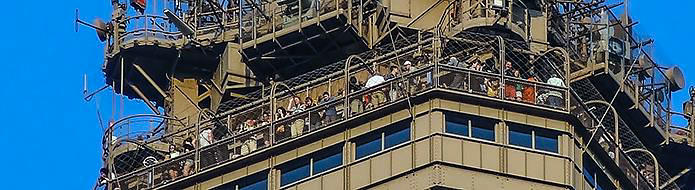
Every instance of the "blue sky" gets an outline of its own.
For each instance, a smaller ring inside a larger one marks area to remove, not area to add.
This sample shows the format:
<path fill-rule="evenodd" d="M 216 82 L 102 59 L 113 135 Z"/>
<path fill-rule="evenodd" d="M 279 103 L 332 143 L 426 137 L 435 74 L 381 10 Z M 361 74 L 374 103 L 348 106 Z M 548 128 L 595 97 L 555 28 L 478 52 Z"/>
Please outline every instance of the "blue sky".
<path fill-rule="evenodd" d="M 102 131 L 95 111 L 98 104 L 104 119 L 111 118 L 111 96 L 106 93 L 101 94 L 91 102 L 85 102 L 82 98 L 83 75 L 88 74 L 89 90 L 95 90 L 103 85 L 101 66 L 103 62 L 103 47 L 92 30 L 81 26 L 77 33 L 74 27 L 75 9 L 80 8 L 81 18 L 90 21 L 95 18 L 110 18 L 110 0 L 70 0 L 44 1 L 6 1 L 2 13 L 0 55 L 4 59 L 0 65 L 0 78 L 3 85 L 0 89 L 0 117 L 4 121 L 0 128 L 0 163 L 3 172 L 0 172 L 0 183 L 3 189 L 25 189 L 29 184 L 32 189 L 88 189 L 93 186 L 101 164 L 100 144 Z M 695 66 L 692 62 L 692 49 L 689 45 L 694 44 L 692 12 L 695 8 L 695 1 L 681 1 L 671 3 L 649 0 L 631 1 L 631 9 L 634 20 L 639 21 L 638 30 L 656 40 L 655 56 L 660 63 L 668 66 L 679 65 L 686 74 L 688 87 L 695 84 Z M 146 106 L 140 102 L 125 100 L 125 114 L 146 112 Z M 682 91 L 674 95 L 674 101 L 681 102 L 688 98 L 687 93 Z M 673 106 L 680 109 L 680 102 Z"/>

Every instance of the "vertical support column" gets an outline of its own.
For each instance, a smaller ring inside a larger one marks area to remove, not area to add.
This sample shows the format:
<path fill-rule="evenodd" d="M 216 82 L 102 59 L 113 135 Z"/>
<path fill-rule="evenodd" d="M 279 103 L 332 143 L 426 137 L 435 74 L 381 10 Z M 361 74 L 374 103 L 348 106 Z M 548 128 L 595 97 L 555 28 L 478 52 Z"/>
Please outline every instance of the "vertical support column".
<path fill-rule="evenodd" d="M 358 21 L 357 19 L 358 25 L 358 30 L 360 34 L 359 35 L 364 38 L 363 23 L 363 18 L 364 12 L 363 14 L 363 9 L 362 4 L 363 6 L 363 0 L 360 0 L 359 8 Z M 352 0 L 347 0 L 350 1 Z"/>
<path fill-rule="evenodd" d="M 655 90 L 655 77 L 650 77 L 650 90 L 652 90 L 651 94 L 649 98 L 650 100 L 650 116 L 649 120 L 650 120 L 649 124 L 652 128 L 653 127 L 655 115 L 654 116 L 655 111 L 654 107 L 655 107 L 656 94 L 653 90 L 654 88 Z M 658 68 L 652 68 L 651 71 L 651 76 L 656 76 L 655 73 Z"/>
<path fill-rule="evenodd" d="M 252 14 L 252 20 L 253 32 L 254 48 L 257 48 L 257 35 L 258 31 L 257 20 L 257 11 L 259 11 L 255 8 L 251 8 L 253 9 Z"/>
<path fill-rule="evenodd" d="M 166 133 L 170 134 L 179 132 L 187 127 L 198 123 L 200 115 L 198 103 L 198 83 L 196 79 L 192 78 L 172 78 L 170 86 L 171 101 L 165 101 L 165 106 L 169 108 L 166 115 L 181 119 L 182 123 L 178 121 L 168 121 Z M 187 135 L 176 135 L 174 138 L 174 143 L 178 144 L 182 144 Z"/>
<path fill-rule="evenodd" d="M 347 9 L 348 19 L 347 18 L 348 24 L 352 24 L 352 0 L 346 0 L 348 5 Z"/>
<path fill-rule="evenodd" d="M 432 77 L 432 79 L 434 87 L 437 87 L 439 83 L 439 72 L 440 74 L 439 67 L 439 62 L 442 50 L 441 49 L 443 48 L 443 44 L 442 44 L 444 36 L 441 32 L 437 32 L 436 35 L 433 40 L 432 43 L 433 54 L 430 61 L 433 63 L 434 67 Z"/>
<path fill-rule="evenodd" d="M 242 0 L 238 0 L 237 4 L 238 6 L 238 27 L 239 43 L 239 47 L 243 47 L 243 17 L 242 13 L 243 11 Z"/>

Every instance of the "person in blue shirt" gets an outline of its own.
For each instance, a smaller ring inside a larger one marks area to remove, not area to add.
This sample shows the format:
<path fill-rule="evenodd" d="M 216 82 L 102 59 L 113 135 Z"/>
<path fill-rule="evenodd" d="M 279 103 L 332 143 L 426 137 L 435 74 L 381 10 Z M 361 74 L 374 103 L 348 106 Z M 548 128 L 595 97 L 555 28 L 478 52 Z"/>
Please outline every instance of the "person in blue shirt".
<path fill-rule="evenodd" d="M 324 125 L 327 124 L 331 123 L 337 120 L 337 111 L 335 105 L 328 105 L 327 103 L 331 102 L 335 100 L 335 97 L 330 96 L 329 92 L 324 92 L 321 99 L 320 104 L 321 104 L 326 107 L 325 108 L 323 115 L 323 119 Z M 322 104 L 327 104 L 325 105 Z"/>

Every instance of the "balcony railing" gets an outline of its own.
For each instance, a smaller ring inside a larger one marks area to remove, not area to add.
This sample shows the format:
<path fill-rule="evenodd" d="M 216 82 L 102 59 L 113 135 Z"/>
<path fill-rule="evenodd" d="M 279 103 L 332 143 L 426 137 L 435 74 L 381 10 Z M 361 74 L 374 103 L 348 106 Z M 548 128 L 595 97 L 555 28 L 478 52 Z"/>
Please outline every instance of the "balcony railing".
<path fill-rule="evenodd" d="M 187 3 L 181 2 L 187 6 L 173 4 L 169 1 L 158 3 L 165 5 L 158 8 L 150 8 L 142 13 L 127 9 L 123 18 L 114 23 L 121 29 L 116 40 L 110 42 L 107 48 L 108 53 L 114 50 L 113 45 L 119 45 L 126 42 L 158 40 L 160 44 L 172 44 L 187 37 L 163 14 L 164 10 L 172 11 L 193 29 L 192 39 L 199 41 L 203 39 L 222 39 L 228 41 L 238 38 L 239 43 L 253 41 L 263 36 L 273 34 L 278 31 L 295 26 L 302 27 L 302 23 L 320 22 L 320 16 L 339 10 L 355 9 L 347 12 L 361 13 L 365 11 L 361 4 L 356 4 L 350 8 L 348 0 L 312 0 L 308 1 L 298 0 L 286 0 L 275 2 L 257 2 L 253 4 L 242 1 L 204 1 L 197 5 L 191 2 Z M 232 38 L 225 36 L 224 32 L 233 32 Z M 209 4 L 212 2 L 217 5 Z"/>
<path fill-rule="evenodd" d="M 167 155 L 165 160 L 150 166 L 144 166 L 132 172 L 117 172 L 116 175 L 121 189 L 132 189 L 136 187 L 156 187 L 212 168 L 323 129 L 364 115 L 401 102 L 406 102 L 410 105 L 410 99 L 432 90 L 443 89 L 457 93 L 473 95 L 505 102 L 515 102 L 520 105 L 528 105 L 568 113 L 568 88 L 506 76 L 501 74 L 507 71 L 503 66 L 499 72 L 478 71 L 448 64 L 452 57 L 467 58 L 468 52 L 461 53 L 458 49 L 463 47 L 484 46 L 476 38 L 466 42 L 455 39 L 446 39 L 450 42 L 457 41 L 461 43 L 449 43 L 441 57 L 431 56 L 427 53 L 422 53 L 421 48 L 434 46 L 432 40 L 423 41 L 390 53 L 388 57 L 380 57 L 369 60 L 362 60 L 358 57 L 352 57 L 344 62 L 346 69 L 293 87 L 286 86 L 282 83 L 275 83 L 270 96 L 241 107 L 215 119 L 168 134 L 145 140 L 143 147 L 163 142 L 173 145 L 169 152 L 160 152 Z M 507 55 L 503 49 L 497 49 L 501 53 L 493 55 L 485 64 L 490 67 L 500 65 L 501 55 Z M 506 96 L 506 86 L 520 86 L 520 96 Z M 539 72 L 533 77 L 548 78 L 547 73 Z M 556 64 L 562 66 L 568 64 L 564 61 L 552 59 L 547 61 L 562 61 Z M 305 103 L 308 96 L 312 103 Z M 508 59 L 515 64 L 523 63 Z M 386 76 L 383 81 L 379 80 L 380 76 Z M 565 72 L 559 75 L 566 78 Z"/>

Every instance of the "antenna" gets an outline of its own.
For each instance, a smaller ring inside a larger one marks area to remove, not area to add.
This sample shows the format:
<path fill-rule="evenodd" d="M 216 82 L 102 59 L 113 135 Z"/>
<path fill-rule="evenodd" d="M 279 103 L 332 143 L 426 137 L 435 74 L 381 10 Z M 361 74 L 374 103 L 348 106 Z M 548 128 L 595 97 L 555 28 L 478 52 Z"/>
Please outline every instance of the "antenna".
<path fill-rule="evenodd" d="M 111 28 L 109 23 L 107 24 L 102 20 L 98 18 L 95 19 L 92 24 L 89 23 L 79 19 L 79 9 L 76 9 L 75 18 L 75 32 L 79 32 L 79 24 L 92 28 L 92 29 L 96 30 L 97 34 L 97 35 L 102 42 L 107 40 L 108 36 L 111 32 L 107 29 Z"/>
<path fill-rule="evenodd" d="M 94 96 L 95 95 L 100 92 L 108 88 L 108 85 L 105 85 L 99 89 L 91 93 L 88 93 L 87 82 L 87 76 L 88 75 L 84 74 L 83 81 L 83 93 L 85 101 L 90 101 Z"/>

